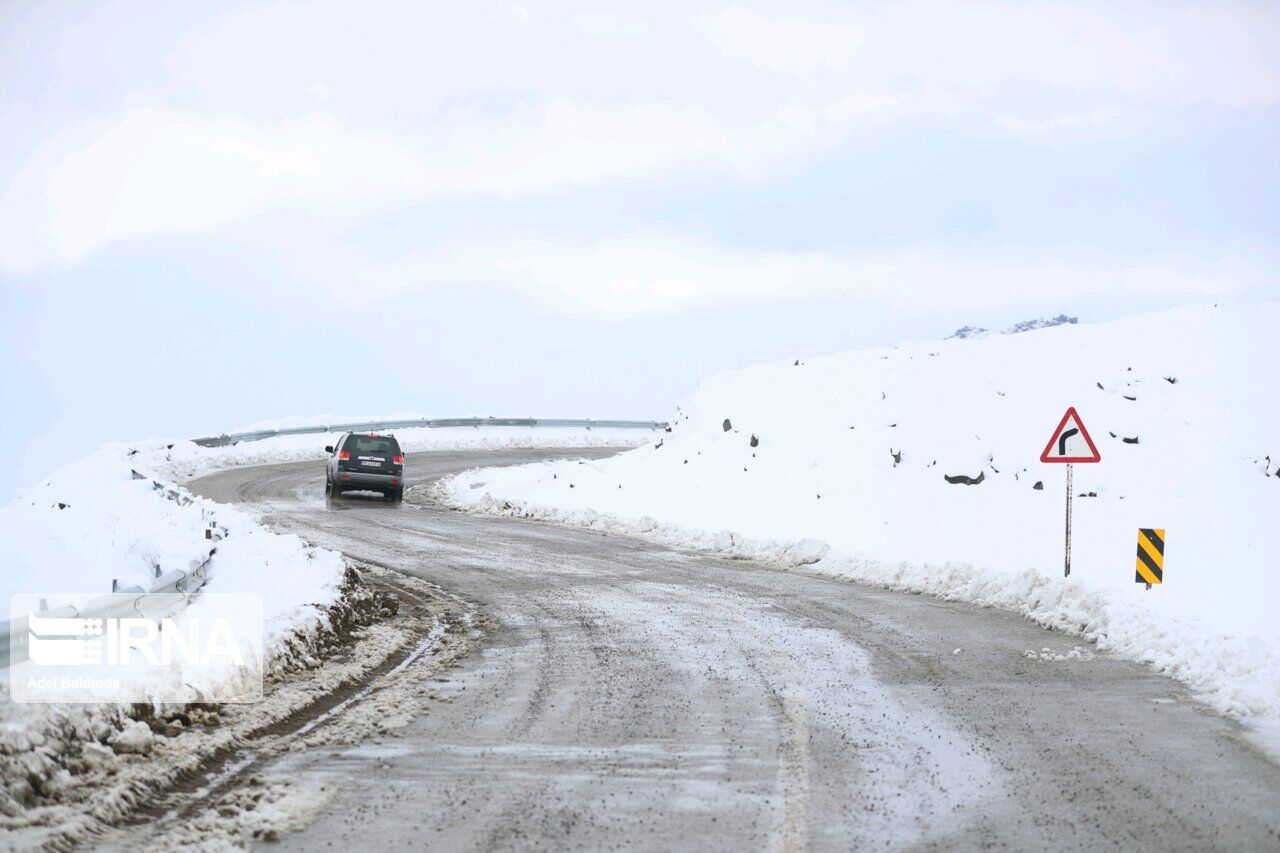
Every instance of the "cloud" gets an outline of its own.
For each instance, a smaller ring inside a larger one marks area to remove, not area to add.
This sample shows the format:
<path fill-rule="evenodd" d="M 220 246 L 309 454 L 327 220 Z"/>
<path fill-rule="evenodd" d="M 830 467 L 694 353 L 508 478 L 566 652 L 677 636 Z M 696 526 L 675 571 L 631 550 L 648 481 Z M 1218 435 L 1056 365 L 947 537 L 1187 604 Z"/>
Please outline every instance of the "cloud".
<path fill-rule="evenodd" d="M 0 263 L 10 271 L 25 271 L 45 262 L 73 262 L 104 244 L 121 239 L 204 230 L 260 210 L 281 199 L 300 198 L 353 201 L 375 199 L 421 183 L 426 173 L 413 152 L 382 134 L 347 132 L 327 113 L 263 128 L 240 118 L 208 118 L 152 109 L 133 110 L 91 137 L 88 142 L 59 155 L 47 150 L 28 161 L 0 201 Z"/>
<path fill-rule="evenodd" d="M 662 314 L 702 305 L 836 295 L 905 312 L 1045 305 L 1052 306 L 1090 295 L 1117 298 L 1123 295 L 1201 300 L 1238 294 L 1268 279 L 1256 266 L 1237 256 L 1211 261 L 1180 254 L 1139 257 L 1120 256 L 1067 247 L 1012 251 L 997 257 L 941 247 L 882 252 L 827 252 L 729 248 L 659 233 L 638 233 L 629 237 L 580 242 L 532 237 L 498 240 L 478 238 L 387 260 L 347 256 L 332 287 L 341 297 L 371 301 L 388 295 L 421 291 L 445 284 L 498 284 L 567 311 L 613 317 Z M 350 289 L 352 271 L 361 286 Z"/>
<path fill-rule="evenodd" d="M 520 274 L 525 280 L 558 292 L 595 311 L 610 314 L 651 313 L 724 299 L 772 298 L 837 294 L 902 310 L 973 309 L 1024 304 L 1059 304 L 1082 296 L 1132 294 L 1209 298 L 1240 291 L 1263 279 L 1261 272 L 1238 257 L 1210 264 L 1191 257 L 1148 258 L 1082 257 L 1064 261 L 1062 251 L 1027 252 L 1021 257 L 997 259 L 951 251 L 910 251 L 887 254 L 844 254 L 726 249 L 680 242 L 608 243 L 579 250 L 493 256 L 499 269 Z"/>
<path fill-rule="evenodd" d="M 531 21 L 533 16 L 523 4 L 509 0 L 497 4 L 488 16 L 494 23 L 510 22 L 524 22 Z"/>
<path fill-rule="evenodd" d="M 772 293 L 776 295 L 801 288 L 809 279 L 822 275 L 824 263 L 821 258 L 748 251 L 729 252 L 686 243 L 655 245 L 612 242 L 568 252 L 560 250 L 498 256 L 494 265 L 526 289 L 530 286 L 562 295 L 588 309 L 607 314 L 656 313 L 719 297 L 739 298 Z"/>
<path fill-rule="evenodd" d="M 829 126 L 843 125 L 858 120 L 882 121 L 890 117 L 899 105 L 899 99 L 889 95 L 876 95 L 868 93 L 855 93 L 818 108 L 792 103 L 779 107 L 776 120 L 782 125 L 812 131 L 819 122 Z"/>
<path fill-rule="evenodd" d="M 1114 117 L 1108 112 L 1099 110 L 1086 113 L 1070 113 L 1058 115 L 1046 119 L 1034 120 L 1014 115 L 997 115 L 993 118 L 997 125 L 1011 132 L 1021 134 L 1045 134 L 1053 131 L 1079 127 L 1094 124 L 1104 124 Z"/>
<path fill-rule="evenodd" d="M 919 2 L 839 7 L 798 2 L 782 17 L 738 7 L 703 15 L 661 0 L 629 9 L 626 19 L 500 2 L 436 7 L 391 3 L 362 12 L 362 32 L 353 32 L 347 3 L 252 4 L 230 11 L 141 22 L 102 11 L 90 27 L 66 12 L 60 25 L 14 30 L 24 47 L 22 75 L 0 60 L 0 114 L 16 131 L 0 143 L 0 268 L 11 273 L 78 261 L 108 243 L 157 235 L 206 232 L 291 203 L 348 221 L 407 203 L 570 191 L 607 182 L 658 183 L 673 174 L 740 179 L 746 192 L 782 171 L 775 164 L 825 159 L 873 127 L 926 136 L 942 151 L 953 133 L 981 123 L 1033 145 L 1102 144 L 1199 119 L 1187 106 L 1207 104 L 1243 111 L 1225 120 L 1258 121 L 1255 110 L 1280 100 L 1276 14 L 1263 7 L 1192 9 L 1138 3 L 1089 7 L 1053 3 Z M 116 44 L 108 74 L 97 48 Z M 66 60 L 40 66 L 34 56 L 58 56 Z M 502 106 L 486 111 L 474 106 L 487 97 Z"/>
<path fill-rule="evenodd" d="M 866 33 L 861 28 L 845 24 L 790 17 L 768 17 L 737 7 L 726 11 L 701 18 L 695 23 L 696 28 L 724 53 L 772 70 L 805 78 L 838 72 L 853 58 Z"/>
<path fill-rule="evenodd" d="M 428 171 L 426 191 L 442 194 L 498 194 L 534 190 L 563 185 L 582 185 L 606 178 L 630 175 L 650 175 L 672 165 L 698 162 L 713 169 L 746 166 L 752 157 L 751 146 L 738 146 L 727 130 L 702 109 L 649 104 L 613 109 L 584 108 L 567 99 L 557 99 L 548 105 L 535 124 L 501 121 L 467 123 L 443 146 L 426 152 Z"/>
<path fill-rule="evenodd" d="M 276 124 L 255 124 L 241 118 L 211 118 L 154 109 L 134 110 L 99 130 L 38 153 L 26 163 L 0 200 L 0 266 L 11 272 L 27 272 L 41 265 L 75 262 L 103 245 L 119 240 L 205 230 L 262 212 L 279 203 L 310 201 L 340 206 L 346 218 L 388 202 L 517 193 L 640 174 L 696 162 L 727 169 L 744 167 L 752 156 L 750 146 L 735 146 L 724 129 L 701 110 L 650 104 L 622 109 L 587 109 L 562 98 L 527 116 L 527 122 L 491 119 L 463 110 L 444 116 L 419 148 L 389 134 L 351 131 L 326 112 Z"/>
<path fill-rule="evenodd" d="M 613 15 L 596 11 L 575 14 L 571 19 L 572 25 L 592 35 L 612 40 L 640 38 L 648 35 L 650 31 L 645 21 L 635 18 L 623 18 Z"/>

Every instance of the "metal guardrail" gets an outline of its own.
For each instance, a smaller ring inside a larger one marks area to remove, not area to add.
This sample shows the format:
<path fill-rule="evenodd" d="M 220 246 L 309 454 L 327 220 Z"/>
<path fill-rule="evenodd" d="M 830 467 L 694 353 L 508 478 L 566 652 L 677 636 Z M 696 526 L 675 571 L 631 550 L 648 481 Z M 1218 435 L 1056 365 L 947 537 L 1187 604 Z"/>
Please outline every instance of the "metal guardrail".
<path fill-rule="evenodd" d="M 207 580 L 207 564 L 217 550 L 215 545 L 203 560 L 192 560 L 187 569 L 174 569 L 161 574 L 157 567 L 154 579 L 146 589 L 137 585 L 121 588 L 114 579 L 112 592 L 91 599 L 79 605 L 66 605 L 41 611 L 37 616 L 51 618 L 143 618 L 159 619 L 184 607 L 187 601 L 203 587 Z M 0 622 L 0 668 L 8 668 L 12 663 L 26 661 L 28 633 L 26 617 L 17 620 Z M 193 501 L 189 493 L 153 480 L 153 487 L 167 499 L 186 505 Z M 221 541 L 227 534 L 226 529 L 206 521 L 206 536 L 213 542 Z M 134 479 L 147 479 L 135 471 Z"/>
<path fill-rule="evenodd" d="M 90 600 L 79 606 L 67 605 L 43 611 L 36 615 L 42 618 L 145 618 L 157 620 L 181 610 L 205 581 L 202 565 L 198 582 L 190 575 L 177 571 L 170 575 L 183 575 L 147 592 L 135 587 L 127 591 L 133 595 L 125 597 L 118 593 L 105 595 Z M 13 663 L 21 663 L 27 659 L 29 632 L 26 617 L 0 624 L 0 667 L 7 668 Z M 191 592 L 176 588 L 185 583 L 191 583 Z"/>
<path fill-rule="evenodd" d="M 192 439 L 195 444 L 206 447 L 217 447 L 281 436 L 421 428 L 480 427 L 507 426 L 544 428 L 635 429 L 662 430 L 668 426 L 668 422 L 627 420 L 507 418 L 488 417 L 484 418 L 458 418 L 387 420 L 309 426 L 235 433 Z"/>

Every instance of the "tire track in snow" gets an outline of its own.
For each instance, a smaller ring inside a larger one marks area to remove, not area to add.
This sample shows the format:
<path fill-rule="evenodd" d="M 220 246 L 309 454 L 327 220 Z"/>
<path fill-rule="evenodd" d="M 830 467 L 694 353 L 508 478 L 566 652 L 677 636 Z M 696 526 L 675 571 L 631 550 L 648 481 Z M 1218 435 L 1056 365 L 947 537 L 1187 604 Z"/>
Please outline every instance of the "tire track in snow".
<path fill-rule="evenodd" d="M 788 651 L 779 644 L 774 636 L 754 622 L 716 602 L 712 602 L 713 608 L 725 614 L 761 638 L 782 664 L 787 679 L 779 692 L 787 725 L 786 736 L 783 742 L 783 759 L 780 771 L 784 800 L 783 820 L 778 837 L 777 849 L 786 853 L 793 853 L 806 849 L 806 806 L 809 783 L 808 770 L 809 725 L 805 699 L 805 692 L 798 662 Z"/>

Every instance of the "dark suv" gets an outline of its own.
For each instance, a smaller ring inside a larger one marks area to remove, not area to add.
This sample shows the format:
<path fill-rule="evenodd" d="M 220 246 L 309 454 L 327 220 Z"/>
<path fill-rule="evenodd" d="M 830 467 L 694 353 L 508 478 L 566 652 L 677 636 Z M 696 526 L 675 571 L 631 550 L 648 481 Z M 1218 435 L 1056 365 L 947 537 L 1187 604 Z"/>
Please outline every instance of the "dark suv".
<path fill-rule="evenodd" d="M 404 456 L 394 436 L 370 434 L 346 433 L 336 446 L 326 446 L 325 451 L 330 454 L 326 472 L 326 493 L 333 498 L 339 498 L 343 491 L 378 491 L 391 501 L 402 501 L 404 488 L 403 471 Z"/>

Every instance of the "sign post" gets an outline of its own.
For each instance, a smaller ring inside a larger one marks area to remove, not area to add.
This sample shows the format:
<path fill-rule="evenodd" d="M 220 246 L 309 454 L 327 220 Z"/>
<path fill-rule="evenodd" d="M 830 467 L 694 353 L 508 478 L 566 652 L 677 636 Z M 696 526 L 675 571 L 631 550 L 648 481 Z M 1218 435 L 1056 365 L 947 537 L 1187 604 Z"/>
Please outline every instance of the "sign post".
<path fill-rule="evenodd" d="M 1100 462 L 1101 456 L 1074 407 L 1069 407 L 1050 439 L 1040 457 L 1041 462 L 1066 464 L 1066 501 L 1065 526 L 1064 577 L 1069 577 L 1071 570 L 1073 464 L 1077 462 L 1086 463 Z"/>
<path fill-rule="evenodd" d="M 1072 507 L 1073 473 L 1073 464 L 1069 463 L 1066 466 L 1066 486 L 1065 539 L 1064 577 L 1070 576 L 1071 560 Z"/>

